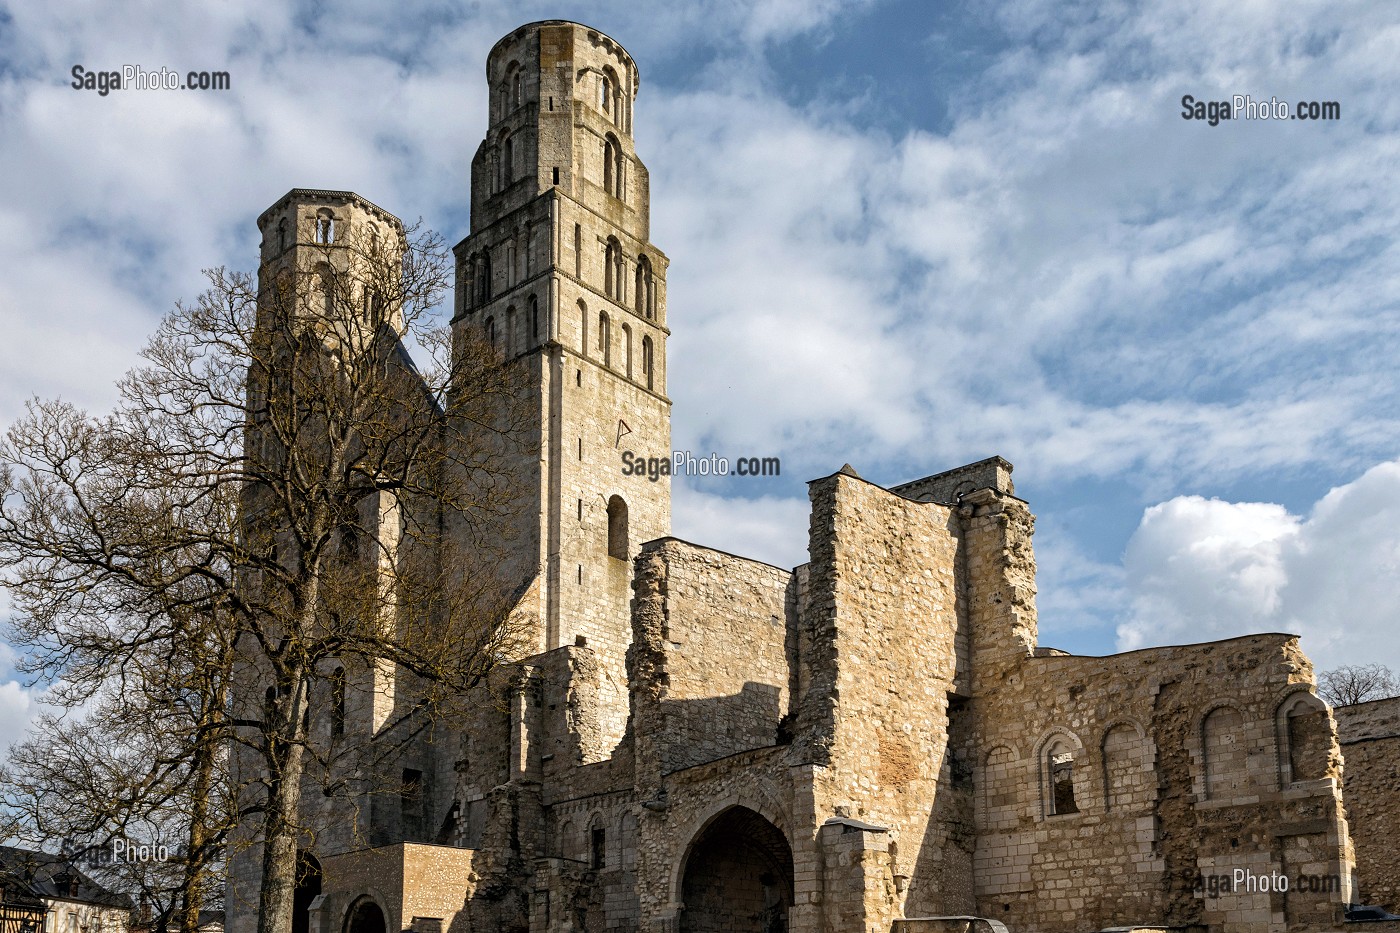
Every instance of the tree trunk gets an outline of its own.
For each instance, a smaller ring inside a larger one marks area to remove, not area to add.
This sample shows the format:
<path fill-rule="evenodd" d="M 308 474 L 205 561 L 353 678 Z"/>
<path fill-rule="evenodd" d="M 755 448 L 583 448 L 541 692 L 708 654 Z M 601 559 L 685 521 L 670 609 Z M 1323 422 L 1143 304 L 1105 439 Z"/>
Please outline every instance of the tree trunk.
<path fill-rule="evenodd" d="M 286 719 L 276 721 L 274 734 L 268 735 L 269 794 L 263 825 L 263 852 L 258 933 L 291 933 L 296 882 L 299 823 L 299 804 L 303 766 L 302 723 L 306 708 L 306 679 L 298 670 L 293 678 L 296 686 L 289 699 Z M 277 732 L 290 735 L 289 741 Z"/>

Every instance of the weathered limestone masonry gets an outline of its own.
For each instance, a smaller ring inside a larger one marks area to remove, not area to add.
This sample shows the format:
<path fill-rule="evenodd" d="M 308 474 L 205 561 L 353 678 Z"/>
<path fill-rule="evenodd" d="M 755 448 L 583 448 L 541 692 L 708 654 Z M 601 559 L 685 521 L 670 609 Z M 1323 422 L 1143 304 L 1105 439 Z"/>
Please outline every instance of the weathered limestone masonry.
<path fill-rule="evenodd" d="M 1400 842 L 1395 833 L 1400 821 L 1400 697 L 1334 708 L 1338 735 L 1345 760 L 1344 790 L 1348 820 L 1356 853 L 1357 902 L 1386 907 L 1392 913 L 1400 913 Z"/>
<path fill-rule="evenodd" d="M 467 539 L 439 557 L 459 581 L 524 579 L 518 607 L 539 622 L 537 651 L 501 669 L 449 727 L 439 725 L 390 759 L 404 773 L 403 793 L 328 798 L 310 781 L 296 933 L 604 933 L 859 933 L 977 929 L 1071 933 L 1114 926 L 1280 933 L 1331 929 L 1353 888 L 1352 842 L 1343 813 L 1338 733 L 1295 637 L 1276 633 L 1092 659 L 1038 646 L 1033 516 L 1011 483 L 1012 465 L 997 457 L 886 489 L 845 468 L 810 484 L 809 563 L 785 570 L 669 537 L 669 482 L 623 473 L 622 452 L 665 458 L 670 447 L 666 370 L 666 257 L 649 242 L 649 181 L 631 143 L 638 68 L 619 43 L 581 24 L 551 21 L 520 26 L 489 54 L 490 128 L 472 163 L 472 230 L 457 248 L 456 340 L 485 337 L 523 378 L 532 408 L 520 433 L 492 448 L 519 521 L 515 535 L 486 549 Z M 1399 715 L 1380 707 L 1346 711 L 1349 807 L 1363 815 L 1361 889 L 1374 899 L 1397 896 L 1389 851 Z M 372 690 L 346 707 L 344 729 L 375 748 L 402 705 L 399 693 Z M 252 933 L 257 861 L 236 857 L 230 933 Z M 341 201 L 306 210 L 372 209 L 352 194 Z M 480 427 L 460 424 L 444 443 L 466 443 Z M 1279 874 L 1318 883 L 1258 889 Z M 367 685 L 396 683 L 389 669 L 363 673 Z M 251 682 L 241 698 L 253 710 L 264 685 Z"/>
<path fill-rule="evenodd" d="M 1332 922 L 1349 880 L 1350 855 L 1339 789 L 1340 759 L 1325 709 L 1311 694 L 1311 669 L 1291 635 L 1257 635 L 1206 645 L 1151 649 L 1105 658 L 1080 658 L 1045 652 L 1025 660 L 984 703 L 976 701 L 979 911 L 1034 928 L 1067 928 L 1072 921 L 1203 923 L 1223 931 L 1315 929 Z M 1296 883 L 1287 893 L 1232 890 L 1217 897 L 1204 896 L 1197 879 L 1231 877 L 1240 869 L 1258 878 L 1276 872 L 1333 877 L 1339 883 L 1325 893 L 1311 893 Z M 1321 715 L 1321 735 L 1310 732 L 1309 712 Z"/>

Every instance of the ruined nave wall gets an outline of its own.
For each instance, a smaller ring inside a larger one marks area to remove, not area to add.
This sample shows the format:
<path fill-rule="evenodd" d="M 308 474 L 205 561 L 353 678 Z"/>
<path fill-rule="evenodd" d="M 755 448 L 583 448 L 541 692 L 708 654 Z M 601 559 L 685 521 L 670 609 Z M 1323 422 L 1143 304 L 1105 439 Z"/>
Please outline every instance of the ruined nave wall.
<path fill-rule="evenodd" d="M 1331 922 L 1345 891 L 1311 893 L 1295 880 L 1302 875 L 1332 878 L 1344 885 L 1350 873 L 1350 849 L 1338 791 L 1340 758 L 1325 707 L 1312 695 L 1312 669 L 1293 635 L 1265 634 L 1206 644 L 1150 649 L 1102 658 L 1044 654 L 1005 671 L 1000 685 L 973 698 L 975 727 L 967 755 L 975 760 L 977 910 L 1018 927 L 1054 931 L 1149 922 L 1206 923 L 1223 933 L 1315 927 Z M 1288 893 L 1235 887 L 1236 870 L 1255 880 L 1281 872 L 1294 880 Z"/>

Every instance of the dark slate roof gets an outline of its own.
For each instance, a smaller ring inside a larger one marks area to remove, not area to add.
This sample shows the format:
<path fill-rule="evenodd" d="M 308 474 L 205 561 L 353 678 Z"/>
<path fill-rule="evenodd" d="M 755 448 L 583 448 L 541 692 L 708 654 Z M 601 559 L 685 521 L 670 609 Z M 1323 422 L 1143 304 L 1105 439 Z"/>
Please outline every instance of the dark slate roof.
<path fill-rule="evenodd" d="M 64 900 L 130 910 L 133 904 L 128 896 L 110 891 L 83 873 L 62 856 L 9 846 L 0 846 L 0 873 L 21 883 L 33 896 L 53 900 Z M 64 882 L 67 878 L 77 886 L 71 890 Z"/>

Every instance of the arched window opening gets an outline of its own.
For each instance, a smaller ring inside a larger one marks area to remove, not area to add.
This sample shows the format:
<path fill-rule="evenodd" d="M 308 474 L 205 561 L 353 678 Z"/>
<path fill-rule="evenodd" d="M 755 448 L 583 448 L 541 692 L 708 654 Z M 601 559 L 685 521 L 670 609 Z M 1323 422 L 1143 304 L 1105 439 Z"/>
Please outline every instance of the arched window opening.
<path fill-rule="evenodd" d="M 344 734 L 346 721 L 346 681 L 344 667 L 337 667 L 331 674 L 330 678 L 331 694 L 331 732 L 333 737 L 339 737 Z"/>
<path fill-rule="evenodd" d="M 614 495 L 608 500 L 607 508 L 608 526 L 608 552 L 610 557 L 626 561 L 629 556 L 628 527 L 628 511 L 626 503 L 620 496 Z"/>
<path fill-rule="evenodd" d="M 529 299 L 530 317 L 531 339 L 532 343 L 537 343 L 540 339 L 540 326 L 538 302 L 536 297 L 532 295 Z"/>
<path fill-rule="evenodd" d="M 648 389 L 654 389 L 654 374 L 653 343 L 650 336 L 644 336 L 642 341 L 641 358 L 642 372 Z"/>
<path fill-rule="evenodd" d="M 507 355 L 513 353 L 515 349 L 516 323 L 516 310 L 513 305 L 507 308 L 505 324 L 504 341 L 504 349 Z"/>
<path fill-rule="evenodd" d="M 604 187 L 607 192 L 615 197 L 622 198 L 624 189 L 623 178 L 623 163 L 621 146 L 615 136 L 609 134 L 604 142 Z"/>
<path fill-rule="evenodd" d="M 512 242 L 507 244 L 506 249 L 506 269 L 507 287 L 513 287 L 517 281 L 516 271 L 517 261 L 516 245 Z"/>
<path fill-rule="evenodd" d="M 522 77 L 520 72 L 516 71 L 513 75 L 512 80 L 512 92 L 513 104 L 517 109 L 522 103 Z"/>
<path fill-rule="evenodd" d="M 334 213 L 329 209 L 323 208 L 318 211 L 316 221 L 316 240 L 319 244 L 328 245 L 334 242 L 335 232 L 334 228 L 335 222 Z"/>
<path fill-rule="evenodd" d="M 632 362 L 633 352 L 633 336 L 631 326 L 623 323 L 622 328 L 623 335 L 624 369 L 627 378 L 631 379 L 633 376 L 633 366 Z"/>
<path fill-rule="evenodd" d="M 501 182 L 500 186 L 503 190 L 513 182 L 514 148 L 513 138 L 507 137 L 503 142 L 501 148 Z"/>
<path fill-rule="evenodd" d="M 279 254 L 285 251 L 287 247 L 287 241 L 288 223 L 285 217 L 279 220 L 277 231 L 278 231 L 278 252 Z"/>
<path fill-rule="evenodd" d="M 484 323 L 484 328 L 487 342 L 494 348 L 496 347 L 496 329 L 494 317 L 488 317 Z"/>
<path fill-rule="evenodd" d="M 605 115 L 609 116 L 613 123 L 619 126 L 624 125 L 622 84 L 615 72 L 610 68 L 605 68 L 601 76 L 600 87 L 600 109 Z"/>
<path fill-rule="evenodd" d="M 490 253 L 488 248 L 480 254 L 477 260 L 476 297 L 478 305 L 484 304 L 492 298 L 492 269 Z"/>
<path fill-rule="evenodd" d="M 600 312 L 598 326 L 598 351 L 604 365 L 610 367 L 610 320 L 606 312 Z"/>
<path fill-rule="evenodd" d="M 1045 755 L 1045 766 L 1048 779 L 1047 812 L 1051 815 L 1073 814 L 1079 812 L 1075 797 L 1074 780 L 1074 752 L 1069 743 L 1062 739 L 1058 739 L 1047 748 Z"/>
<path fill-rule="evenodd" d="M 590 834 L 590 867 L 595 870 L 600 870 L 606 868 L 606 828 L 594 826 Z"/>
<path fill-rule="evenodd" d="M 621 246 L 616 238 L 610 237 L 607 243 L 605 257 L 605 294 L 620 303 L 623 299 L 623 278 L 624 262 Z"/>
<path fill-rule="evenodd" d="M 589 349 L 588 332 L 588 323 L 589 317 L 588 310 L 584 301 L 580 299 L 577 304 L 580 316 L 580 353 L 587 358 Z"/>
<path fill-rule="evenodd" d="M 634 303 L 635 310 L 640 314 L 649 319 L 654 318 L 655 311 L 654 292 L 654 277 L 650 260 L 643 255 L 638 257 L 635 278 Z"/>

